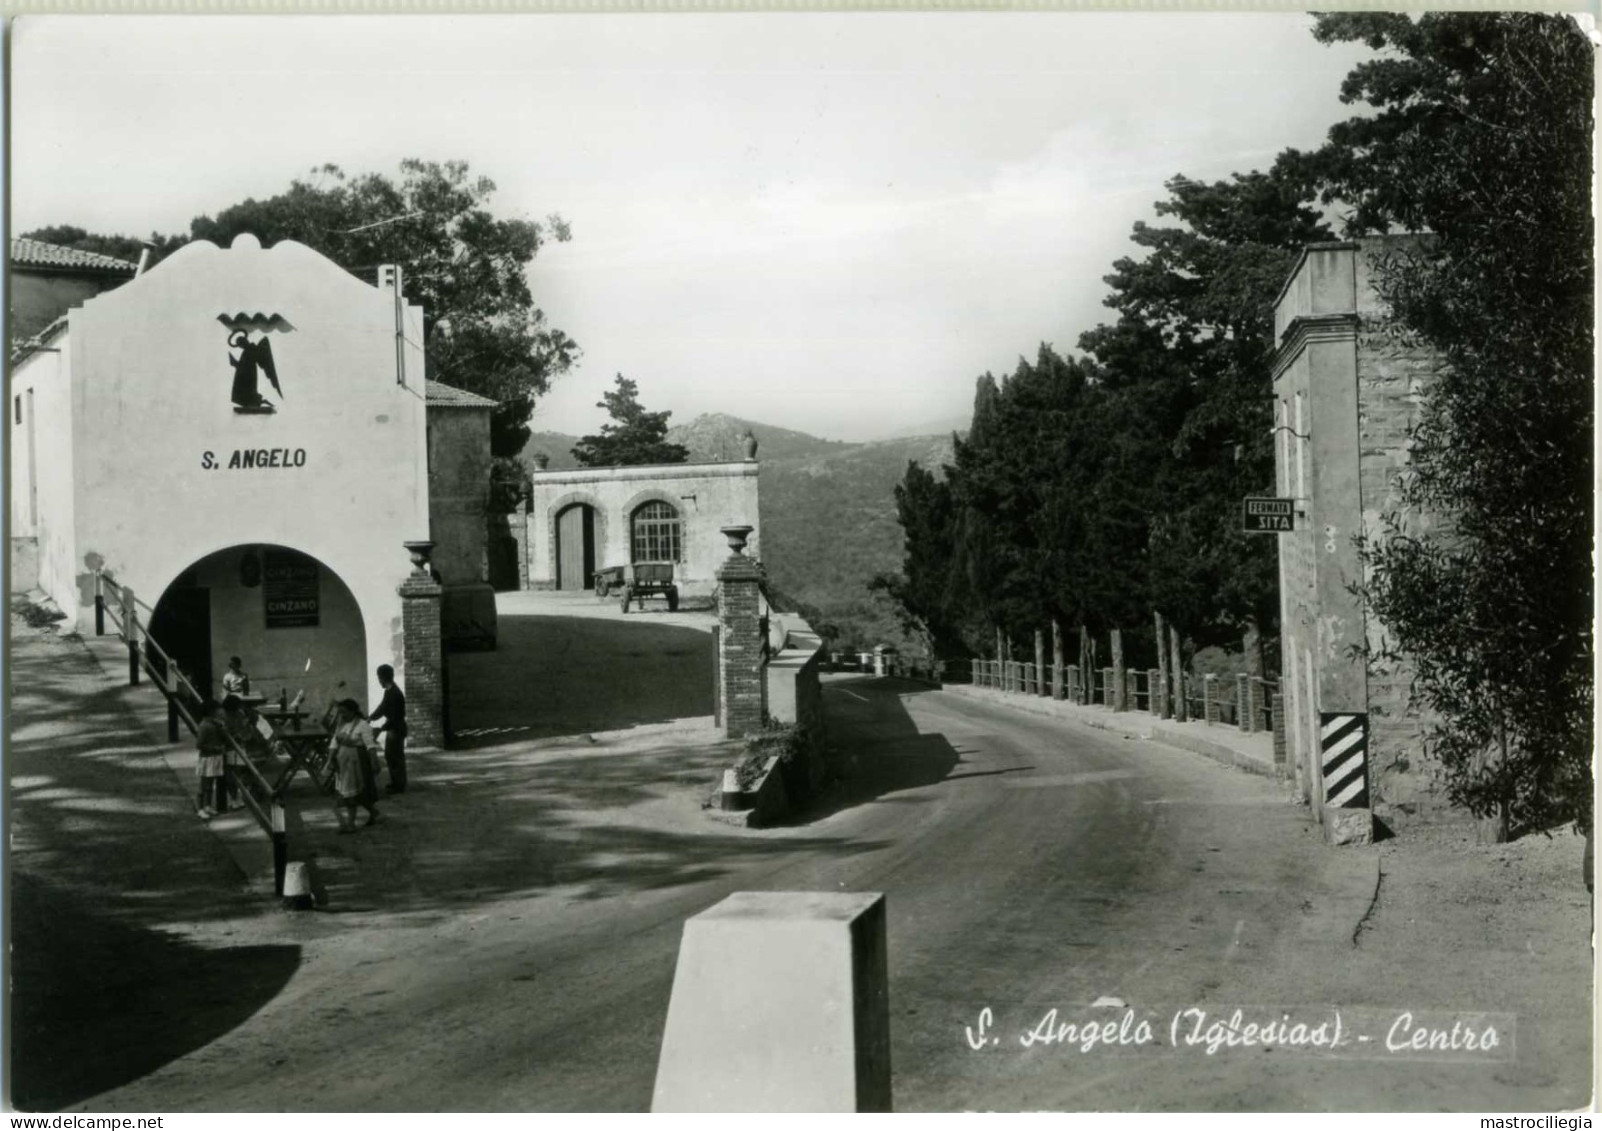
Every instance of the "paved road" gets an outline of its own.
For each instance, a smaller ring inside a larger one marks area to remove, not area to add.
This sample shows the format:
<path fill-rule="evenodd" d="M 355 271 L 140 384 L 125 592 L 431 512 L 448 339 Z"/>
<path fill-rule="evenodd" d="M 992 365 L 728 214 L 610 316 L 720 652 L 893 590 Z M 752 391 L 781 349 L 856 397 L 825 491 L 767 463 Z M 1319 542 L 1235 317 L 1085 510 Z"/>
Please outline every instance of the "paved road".
<path fill-rule="evenodd" d="M 510 883 L 488 879 L 484 897 L 409 901 L 400 912 L 356 911 L 258 922 L 256 933 L 301 947 L 294 974 L 236 1028 L 160 1069 L 86 1102 L 89 1109 L 636 1110 L 647 1108 L 682 920 L 736 890 L 878 890 L 888 894 L 895 1106 L 902 1110 L 1547 1108 L 1583 1101 L 1584 1087 L 1528 1068 L 1313 1059 L 1277 1053 L 1078 1052 L 1017 1046 L 1016 1033 L 1056 1005 L 1067 1020 L 1104 996 L 1139 1006 L 1319 1003 L 1517 1008 L 1494 988 L 1465 991 L 1465 1002 L 1413 1001 L 1406 972 L 1385 970 L 1355 947 L 1350 856 L 1333 859 L 1275 784 L 1169 749 L 891 682 L 848 678 L 826 685 L 833 737 L 856 761 L 849 793 L 805 825 L 759 833 L 610 836 L 604 827 L 560 826 L 567 853 Z M 1001 1043 L 975 1053 L 964 1035 L 988 1005 Z M 1538 1034 L 1520 1030 L 1521 1058 L 1543 1054 Z M 456 882 L 472 883 L 472 852 L 461 851 Z M 568 883 L 581 852 L 586 883 Z"/>

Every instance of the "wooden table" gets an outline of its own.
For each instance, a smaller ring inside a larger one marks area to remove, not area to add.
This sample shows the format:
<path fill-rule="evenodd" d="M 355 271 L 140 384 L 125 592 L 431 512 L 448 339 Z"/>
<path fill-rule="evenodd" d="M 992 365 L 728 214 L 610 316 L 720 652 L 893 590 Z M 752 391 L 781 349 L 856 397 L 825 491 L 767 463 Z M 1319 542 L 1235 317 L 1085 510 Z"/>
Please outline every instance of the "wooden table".
<path fill-rule="evenodd" d="M 289 764 L 280 775 L 273 788 L 275 793 L 282 793 L 300 769 L 304 767 L 316 785 L 325 792 L 329 787 L 329 742 L 333 733 L 316 723 L 304 724 L 300 721 L 306 712 L 273 712 L 259 712 L 273 727 L 275 743 L 281 744 L 289 759 Z M 293 718 L 293 725 L 282 725 L 283 721 Z"/>

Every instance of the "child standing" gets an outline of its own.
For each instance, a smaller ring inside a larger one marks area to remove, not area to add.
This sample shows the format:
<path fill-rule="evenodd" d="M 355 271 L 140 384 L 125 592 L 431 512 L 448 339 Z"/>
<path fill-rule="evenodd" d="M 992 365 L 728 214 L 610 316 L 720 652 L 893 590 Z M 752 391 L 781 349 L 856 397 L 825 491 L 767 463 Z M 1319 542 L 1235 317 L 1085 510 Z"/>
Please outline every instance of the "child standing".
<path fill-rule="evenodd" d="M 222 677 L 222 690 L 225 698 L 229 696 L 244 696 L 250 693 L 250 681 L 248 675 L 243 672 L 241 658 L 237 656 L 231 656 L 228 662 L 228 669 Z"/>
<path fill-rule="evenodd" d="M 342 835 L 356 832 L 355 815 L 358 805 L 368 811 L 367 826 L 376 823 L 380 818 L 376 803 L 377 799 L 375 767 L 378 749 L 377 741 L 357 701 L 347 698 L 336 704 L 337 725 L 334 732 L 336 793 L 340 796 L 335 809 Z"/>
<path fill-rule="evenodd" d="M 200 817 L 207 820 L 228 810 L 225 773 L 225 759 L 229 746 L 222 706 L 209 699 L 202 708 L 202 718 L 196 733 L 196 739 L 199 762 L 197 770 L 200 780 L 198 802 Z"/>

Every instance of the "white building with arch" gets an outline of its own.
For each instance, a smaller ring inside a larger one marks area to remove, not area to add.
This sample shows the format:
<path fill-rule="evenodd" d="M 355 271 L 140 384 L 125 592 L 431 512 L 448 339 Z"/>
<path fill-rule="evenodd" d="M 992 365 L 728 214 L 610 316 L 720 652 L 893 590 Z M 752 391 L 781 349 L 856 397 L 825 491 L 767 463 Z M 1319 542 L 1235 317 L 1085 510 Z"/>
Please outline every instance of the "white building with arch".
<path fill-rule="evenodd" d="M 39 587 L 88 632 L 96 568 L 148 604 L 150 633 L 195 677 L 215 690 L 230 654 L 242 656 L 258 691 L 305 690 L 314 704 L 343 693 L 374 702 L 373 668 L 389 662 L 405 683 L 401 586 L 413 569 L 402 543 L 430 539 L 426 401 L 421 309 L 404 301 L 393 267 L 383 287 L 368 284 L 304 245 L 286 240 L 268 249 L 243 234 L 226 250 L 198 240 L 122 286 L 87 300 L 18 352 L 11 383 L 12 537 L 33 539 Z"/>
<path fill-rule="evenodd" d="M 531 589 L 580 591 L 593 588 L 596 570 L 642 562 L 671 562 L 682 594 L 708 596 L 716 585 L 716 569 L 730 554 L 721 526 L 746 525 L 753 528 L 747 553 L 760 557 L 758 510 L 758 463 L 751 459 L 737 462 L 668 464 L 625 467 L 552 469 L 533 472 L 532 504 L 528 516 L 528 582 Z"/>

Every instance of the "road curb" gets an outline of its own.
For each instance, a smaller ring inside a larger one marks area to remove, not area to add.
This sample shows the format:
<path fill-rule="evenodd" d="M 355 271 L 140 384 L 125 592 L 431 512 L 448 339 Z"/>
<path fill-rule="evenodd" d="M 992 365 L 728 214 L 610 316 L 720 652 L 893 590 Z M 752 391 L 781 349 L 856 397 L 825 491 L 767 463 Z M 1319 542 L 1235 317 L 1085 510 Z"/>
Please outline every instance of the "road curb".
<path fill-rule="evenodd" d="M 1123 714 L 1101 713 L 1100 709 L 1039 697 L 1010 694 L 963 684 L 947 684 L 941 690 L 977 700 L 1032 714 L 1080 724 L 1107 732 L 1123 734 L 1198 754 L 1241 771 L 1271 778 L 1278 776 L 1272 763 L 1200 734 L 1194 734 L 1176 729 L 1190 724 L 1168 723 L 1132 712 Z"/>

